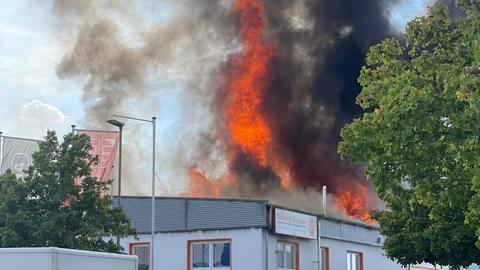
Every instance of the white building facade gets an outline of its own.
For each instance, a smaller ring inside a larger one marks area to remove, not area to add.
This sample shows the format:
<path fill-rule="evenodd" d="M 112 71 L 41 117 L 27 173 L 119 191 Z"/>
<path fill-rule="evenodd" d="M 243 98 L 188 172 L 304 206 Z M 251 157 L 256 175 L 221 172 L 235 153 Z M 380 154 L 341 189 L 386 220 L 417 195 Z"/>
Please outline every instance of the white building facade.
<path fill-rule="evenodd" d="M 154 246 L 154 270 L 311 270 L 394 270 L 407 269 L 387 258 L 382 249 L 382 238 L 377 227 L 369 225 L 307 214 L 278 207 L 261 200 L 215 199 L 180 198 L 160 198 L 156 199 L 156 220 Z M 151 235 L 150 229 L 151 201 L 150 197 L 122 197 L 123 210 L 131 220 L 133 227 L 137 229 L 138 239 L 131 237 L 121 239 L 121 244 L 128 253 L 139 257 L 139 270 L 150 270 L 150 257 Z M 418 269 L 435 269 L 430 266 L 425 265 Z"/>

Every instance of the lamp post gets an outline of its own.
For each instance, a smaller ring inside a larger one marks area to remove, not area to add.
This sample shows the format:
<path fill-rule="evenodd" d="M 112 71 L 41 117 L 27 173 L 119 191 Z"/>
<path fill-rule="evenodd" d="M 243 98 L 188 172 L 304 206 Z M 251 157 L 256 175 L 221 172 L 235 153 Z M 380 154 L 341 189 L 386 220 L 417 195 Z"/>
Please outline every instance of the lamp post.
<path fill-rule="evenodd" d="M 154 270 L 154 246 L 155 224 L 155 171 L 156 137 L 156 116 L 152 117 L 151 120 L 133 117 L 127 116 L 118 115 L 114 114 L 115 117 L 133 120 L 152 123 L 152 184 L 151 207 L 152 208 L 151 215 L 151 242 L 150 247 L 151 251 L 150 260 L 150 270 Z"/>
<path fill-rule="evenodd" d="M 1 130 L 0 132 L 0 170 L 1 170 L 3 163 L 3 140 L 2 136 L 3 132 Z"/>
<path fill-rule="evenodd" d="M 118 207 L 121 207 L 121 189 L 122 169 L 121 171 L 122 165 L 122 132 L 124 124 L 124 123 L 114 119 L 110 119 L 112 120 L 107 120 L 108 123 L 119 128 L 119 134 L 120 138 L 119 139 L 119 156 L 118 177 L 118 195 L 117 199 Z M 117 239 L 117 246 L 121 245 L 120 244 L 120 237 L 118 234 Z"/>

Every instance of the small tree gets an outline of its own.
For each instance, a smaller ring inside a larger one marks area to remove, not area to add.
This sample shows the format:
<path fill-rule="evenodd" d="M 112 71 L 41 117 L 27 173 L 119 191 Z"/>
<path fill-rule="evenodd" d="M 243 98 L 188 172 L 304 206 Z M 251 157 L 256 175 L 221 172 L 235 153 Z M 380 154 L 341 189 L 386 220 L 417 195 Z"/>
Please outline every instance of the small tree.
<path fill-rule="evenodd" d="M 356 102 L 366 111 L 363 116 L 342 129 L 339 152 L 343 158 L 366 163 L 366 173 L 372 181 L 377 193 L 386 202 L 387 210 L 375 211 L 371 214 L 380 223 L 381 231 L 386 237 L 384 247 L 388 256 L 403 264 L 426 262 L 434 264 L 449 265 L 455 268 L 480 262 L 480 197 L 480 2 L 476 0 L 461 0 L 456 3 L 465 13 L 462 18 L 452 19 L 445 4 L 435 4 L 427 16 L 418 18 L 408 24 L 403 41 L 388 39 L 370 49 L 367 59 L 367 64 L 362 70 L 359 81 L 363 88 Z"/>
<path fill-rule="evenodd" d="M 129 221 L 120 208 L 112 208 L 109 196 L 104 196 L 109 183 L 99 181 L 90 175 L 90 166 L 98 161 L 88 152 L 91 148 L 89 138 L 84 135 L 67 134 L 62 143 L 58 142 L 56 134 L 49 130 L 44 141 L 40 143 L 38 152 L 32 154 L 33 164 L 28 170 L 27 177 L 18 180 L 10 171 L 0 176 L 0 247 L 20 247 L 53 246 L 88 250 L 112 252 L 120 252 L 123 248 L 112 241 L 105 241 L 104 237 L 114 235 L 126 236 L 136 234 L 130 226 Z M 81 181 L 81 184 L 75 184 L 76 179 Z"/>

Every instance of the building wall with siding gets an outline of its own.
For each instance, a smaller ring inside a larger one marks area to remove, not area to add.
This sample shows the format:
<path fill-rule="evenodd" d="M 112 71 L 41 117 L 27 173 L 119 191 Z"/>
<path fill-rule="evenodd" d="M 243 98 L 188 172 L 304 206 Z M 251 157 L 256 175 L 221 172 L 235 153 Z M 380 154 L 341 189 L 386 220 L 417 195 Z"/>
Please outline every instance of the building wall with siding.
<path fill-rule="evenodd" d="M 277 248 L 277 244 L 279 241 L 298 244 L 299 250 L 299 266 L 300 270 L 318 270 L 316 262 L 317 259 L 316 254 L 316 241 L 314 240 L 304 239 L 293 237 L 273 234 L 269 233 L 267 237 L 268 249 L 268 261 L 269 269 L 277 269 L 277 254 L 276 252 Z M 336 268 L 330 268 L 332 270 Z"/>
<path fill-rule="evenodd" d="M 268 231 L 269 224 L 268 215 L 270 206 L 267 201 L 259 200 L 183 198 L 173 198 L 157 197 L 156 202 L 156 237 L 155 243 L 156 265 L 155 270 L 186 270 L 187 244 L 188 240 L 228 238 L 232 238 L 232 269 L 268 269 L 276 269 L 276 251 L 278 241 L 284 241 L 298 243 L 300 270 L 317 270 L 316 241 L 287 236 L 276 235 Z M 362 252 L 364 259 L 364 270 L 386 269 L 391 270 L 404 269 L 383 255 L 382 245 L 384 237 L 380 235 L 379 227 L 325 217 L 319 219 L 321 245 L 329 248 L 330 270 L 346 269 L 347 255 L 347 250 Z M 151 197 L 122 197 L 122 204 L 123 210 L 131 220 L 132 224 L 139 234 L 140 242 L 150 242 Z M 127 252 L 129 242 L 138 242 L 130 237 L 121 241 Z M 473 265 L 467 270 L 480 270 L 479 266 Z M 426 264 L 421 267 L 431 267 Z"/>
<path fill-rule="evenodd" d="M 187 255 L 188 241 L 195 240 L 200 240 L 231 239 L 231 261 L 232 269 L 236 269 L 240 270 L 245 269 L 264 269 L 263 264 L 263 244 L 262 229 L 254 228 L 250 229 L 239 229 L 206 231 L 178 232 L 168 233 L 157 233 L 155 237 L 155 245 L 154 249 L 155 255 L 155 270 L 187 270 Z M 131 237 L 121 240 L 121 243 L 127 252 L 130 243 L 141 242 L 150 242 L 150 235 L 146 234 L 141 234 L 138 241 Z"/>
<path fill-rule="evenodd" d="M 321 237 L 340 240 L 377 246 L 381 247 L 384 237 L 380 235 L 379 229 L 374 226 L 360 224 L 348 223 L 338 220 L 320 219 L 319 224 Z"/>
<path fill-rule="evenodd" d="M 155 232 L 187 231 L 220 229 L 247 228 L 258 228 L 267 226 L 267 201 L 257 200 L 227 199 L 178 198 L 157 197 L 155 207 Z M 122 206 L 123 210 L 130 219 L 134 228 L 140 233 L 151 232 L 151 197 L 122 197 Z M 116 204 L 115 198 L 113 203 Z"/>
<path fill-rule="evenodd" d="M 347 269 L 347 251 L 359 252 L 363 254 L 363 259 L 364 265 L 363 269 L 368 270 L 395 270 L 406 269 L 401 267 L 401 265 L 397 264 L 384 256 L 382 248 L 378 246 L 368 245 L 357 243 L 337 240 L 335 239 L 321 238 L 321 246 L 327 247 L 329 250 L 329 254 L 330 270 L 340 269 Z"/>

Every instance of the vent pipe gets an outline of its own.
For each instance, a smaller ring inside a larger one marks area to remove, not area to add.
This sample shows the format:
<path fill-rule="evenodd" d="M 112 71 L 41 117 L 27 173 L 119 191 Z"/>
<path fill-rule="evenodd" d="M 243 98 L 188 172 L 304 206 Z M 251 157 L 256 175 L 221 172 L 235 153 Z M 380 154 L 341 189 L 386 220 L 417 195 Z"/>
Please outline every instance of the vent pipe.
<path fill-rule="evenodd" d="M 323 202 L 322 207 L 323 207 L 322 212 L 323 216 L 326 216 L 327 212 L 327 204 L 326 206 L 327 201 L 326 197 L 327 193 L 327 187 L 325 186 L 323 186 L 322 194 L 322 198 Z"/>

